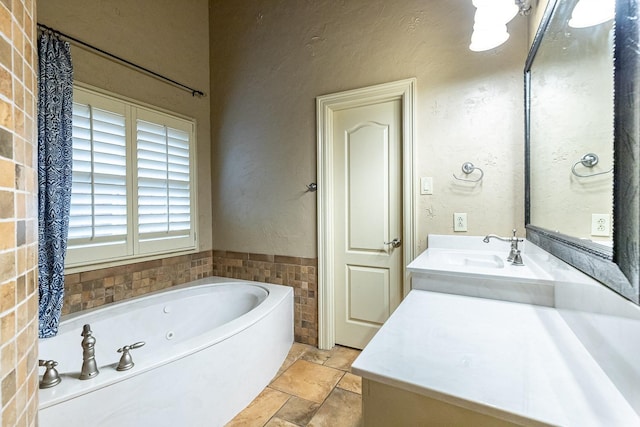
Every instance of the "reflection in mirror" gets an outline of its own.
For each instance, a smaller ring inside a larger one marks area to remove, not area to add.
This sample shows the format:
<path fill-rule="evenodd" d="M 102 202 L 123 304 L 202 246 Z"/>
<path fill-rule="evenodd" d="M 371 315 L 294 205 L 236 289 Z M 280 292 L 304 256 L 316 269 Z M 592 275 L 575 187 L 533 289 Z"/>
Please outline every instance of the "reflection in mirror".
<path fill-rule="evenodd" d="M 614 78 L 614 39 L 613 2 L 611 1 L 610 19 L 599 23 L 579 21 L 581 8 L 586 4 L 595 2 L 569 0 L 559 2 L 553 12 L 530 69 L 530 121 L 529 125 L 530 151 L 530 223 L 545 229 L 612 247 L 613 172 Z M 598 0 L 595 4 L 601 7 L 608 1 Z M 597 17 L 608 17 L 602 11 Z"/>
<path fill-rule="evenodd" d="M 525 220 L 528 240 L 595 279 L 636 304 L 640 303 L 640 123 L 638 119 L 640 110 L 640 5 L 638 0 L 615 0 L 615 25 L 608 21 L 589 26 L 576 21 L 575 0 L 549 0 L 525 65 Z M 594 242 L 601 226 L 605 229 L 612 208 L 613 245 Z M 590 5 L 613 2 L 613 0 L 580 0 L 579 4 Z M 613 111 L 611 107 L 611 66 L 613 62 Z M 609 174 L 613 163 L 613 195 Z M 599 14 L 599 18 L 611 16 L 608 12 Z"/>

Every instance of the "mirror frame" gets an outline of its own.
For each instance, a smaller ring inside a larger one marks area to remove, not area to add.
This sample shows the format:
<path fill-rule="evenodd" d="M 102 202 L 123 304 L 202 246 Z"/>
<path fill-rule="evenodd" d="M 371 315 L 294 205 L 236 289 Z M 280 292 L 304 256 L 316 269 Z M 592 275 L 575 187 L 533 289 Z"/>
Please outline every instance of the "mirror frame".
<path fill-rule="evenodd" d="M 554 12 L 561 0 L 549 0 L 529 53 L 524 69 L 525 91 L 525 225 L 527 239 L 548 252 L 580 270 L 636 304 L 640 304 L 640 196 L 639 192 L 640 184 L 640 68 L 638 8 L 638 0 L 616 0 L 614 64 L 614 117 L 613 228 L 613 250 L 608 250 L 605 246 L 571 236 L 545 229 L 530 223 L 530 145 L 531 67 Z"/>

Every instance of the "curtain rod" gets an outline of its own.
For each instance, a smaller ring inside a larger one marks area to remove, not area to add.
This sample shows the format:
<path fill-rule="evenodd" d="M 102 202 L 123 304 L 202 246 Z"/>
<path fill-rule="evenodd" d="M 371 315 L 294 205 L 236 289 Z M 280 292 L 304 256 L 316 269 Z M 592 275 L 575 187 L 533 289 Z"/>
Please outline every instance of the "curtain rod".
<path fill-rule="evenodd" d="M 47 26 L 41 23 L 37 23 L 38 28 L 44 31 L 54 33 L 68 40 L 74 44 L 84 47 L 123 64 L 138 71 L 175 86 L 186 91 L 191 92 L 192 96 L 197 96 L 201 97 L 205 96 L 205 93 L 185 85 L 139 65 L 99 48 Z"/>

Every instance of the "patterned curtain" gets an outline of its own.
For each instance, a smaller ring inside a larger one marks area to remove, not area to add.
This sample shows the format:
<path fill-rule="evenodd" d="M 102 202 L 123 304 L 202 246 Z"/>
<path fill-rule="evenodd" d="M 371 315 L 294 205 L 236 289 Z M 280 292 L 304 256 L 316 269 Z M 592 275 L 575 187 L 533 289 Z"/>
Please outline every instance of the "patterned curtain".
<path fill-rule="evenodd" d="M 72 118 L 73 72 L 69 44 L 63 41 L 55 34 L 43 31 L 38 40 L 39 67 L 38 94 L 38 195 L 39 252 L 38 256 L 39 278 L 39 338 L 47 338 L 57 334 L 64 293 L 64 262 L 67 244 L 72 178 Z"/>

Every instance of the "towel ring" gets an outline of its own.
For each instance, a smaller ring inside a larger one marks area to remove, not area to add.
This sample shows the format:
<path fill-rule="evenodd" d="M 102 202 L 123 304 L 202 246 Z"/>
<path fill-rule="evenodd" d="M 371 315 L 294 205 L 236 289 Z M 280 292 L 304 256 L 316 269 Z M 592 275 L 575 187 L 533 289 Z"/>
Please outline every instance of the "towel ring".
<path fill-rule="evenodd" d="M 587 178 L 607 174 L 613 171 L 613 168 L 603 172 L 593 173 L 594 174 L 584 175 L 576 172 L 576 166 L 579 164 L 587 168 L 592 168 L 599 163 L 599 157 L 594 153 L 587 153 L 578 161 L 572 166 L 572 173 L 576 176 L 582 178 Z"/>
<path fill-rule="evenodd" d="M 480 176 L 477 179 L 473 180 L 475 179 L 460 178 L 453 174 L 453 176 L 456 180 L 475 183 L 480 181 L 483 179 L 484 173 L 481 168 L 477 167 L 474 166 L 473 163 L 469 162 L 465 162 L 462 166 L 462 170 L 465 175 L 469 175 L 470 174 L 476 170 L 480 172 Z"/>

